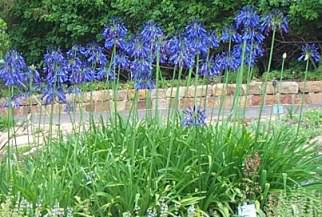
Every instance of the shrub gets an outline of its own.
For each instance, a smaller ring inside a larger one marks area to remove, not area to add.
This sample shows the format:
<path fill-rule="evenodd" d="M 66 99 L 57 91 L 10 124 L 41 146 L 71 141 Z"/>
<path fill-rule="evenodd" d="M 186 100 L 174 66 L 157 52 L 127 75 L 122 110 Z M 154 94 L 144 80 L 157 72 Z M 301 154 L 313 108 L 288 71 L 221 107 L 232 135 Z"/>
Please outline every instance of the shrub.
<path fill-rule="evenodd" d="M 0 60 L 1 60 L 6 52 L 9 48 L 10 44 L 9 41 L 9 37 L 7 33 L 6 34 L 7 26 L 3 19 L 0 18 Z"/>
<path fill-rule="evenodd" d="M 191 1 L 188 5 L 184 0 L 176 1 L 165 0 L 161 1 L 114 1 L 110 2 L 101 0 L 85 1 L 70 0 L 70 1 L 59 0 L 49 1 L 45 0 L 39 1 L 34 0 L 30 1 L 16 0 L 10 4 L 12 5 L 8 15 L 10 22 L 10 33 L 15 47 L 27 54 L 29 63 L 38 63 L 42 56 L 44 50 L 49 46 L 55 46 L 63 48 L 67 48 L 76 43 L 82 43 L 94 40 L 98 38 L 104 25 L 111 17 L 116 16 L 122 17 L 131 30 L 137 30 L 144 22 L 152 19 L 159 23 L 166 29 L 167 33 L 172 33 L 183 27 L 189 21 L 194 18 L 200 19 L 210 28 L 215 28 L 219 29 L 226 23 L 231 21 L 235 11 L 239 10 L 243 5 L 249 4 L 257 6 L 259 11 L 263 12 L 275 8 L 280 8 L 289 15 L 289 19 L 291 23 L 292 34 L 288 35 L 289 39 L 299 38 L 295 36 L 304 36 L 309 39 L 317 40 L 321 39 L 321 26 L 319 22 L 321 16 L 322 6 L 320 0 L 290 1 L 279 0 L 259 1 L 250 0 L 234 1 L 230 0 L 220 1 L 215 0 L 199 1 Z M 292 51 L 297 47 L 292 44 L 290 47 Z"/>

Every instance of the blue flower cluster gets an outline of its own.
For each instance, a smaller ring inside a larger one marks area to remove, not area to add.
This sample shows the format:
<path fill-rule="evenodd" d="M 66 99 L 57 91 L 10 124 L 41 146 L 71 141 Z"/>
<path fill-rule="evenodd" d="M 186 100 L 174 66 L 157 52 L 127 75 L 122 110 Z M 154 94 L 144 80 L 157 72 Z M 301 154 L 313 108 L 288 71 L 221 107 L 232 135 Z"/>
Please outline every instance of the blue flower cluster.
<path fill-rule="evenodd" d="M 302 53 L 298 60 L 301 61 L 311 60 L 315 62 L 319 62 L 320 58 L 320 55 L 318 46 L 315 44 L 304 44 L 306 45 L 302 46 Z"/>
<path fill-rule="evenodd" d="M 194 127 L 192 126 L 198 127 L 206 125 L 206 114 L 204 110 L 198 107 L 194 106 L 187 109 L 183 112 L 183 116 L 181 124 L 185 127 Z"/>
<path fill-rule="evenodd" d="M 41 79 L 38 72 L 33 67 L 28 67 L 21 55 L 15 50 L 8 52 L 0 69 L 0 77 L 8 87 L 14 87 L 30 91 L 29 84 L 33 84 L 43 92 L 42 99 L 48 104 L 57 101 L 62 102 L 66 101 L 65 93 L 71 85 L 75 85 L 96 80 L 111 80 L 118 79 L 121 72 L 128 72 L 130 79 L 134 81 L 134 89 L 151 89 L 155 86 L 153 70 L 158 61 L 162 64 L 182 69 L 194 69 L 198 66 L 200 76 L 211 78 L 227 71 L 236 71 L 243 64 L 253 66 L 259 58 L 264 55 L 263 42 L 269 33 L 278 31 L 282 33 L 288 32 L 288 21 L 281 11 L 275 10 L 262 16 L 251 6 L 244 6 L 236 15 L 232 24 L 223 28 L 219 38 L 214 31 L 207 31 L 203 24 L 198 21 L 191 22 L 178 34 L 171 37 L 166 37 L 161 27 L 153 21 L 148 21 L 137 34 L 130 34 L 120 18 L 113 18 L 108 26 L 107 24 L 102 33 L 104 40 L 104 46 L 94 42 L 84 45 L 75 45 L 65 52 L 59 50 L 50 50 L 45 54 L 43 64 L 45 77 Z M 319 61 L 320 55 L 316 46 L 311 44 L 303 47 L 303 54 L 298 60 L 303 60 L 307 55 L 315 62 Z M 220 46 L 222 42 L 220 53 L 215 49 Z"/>

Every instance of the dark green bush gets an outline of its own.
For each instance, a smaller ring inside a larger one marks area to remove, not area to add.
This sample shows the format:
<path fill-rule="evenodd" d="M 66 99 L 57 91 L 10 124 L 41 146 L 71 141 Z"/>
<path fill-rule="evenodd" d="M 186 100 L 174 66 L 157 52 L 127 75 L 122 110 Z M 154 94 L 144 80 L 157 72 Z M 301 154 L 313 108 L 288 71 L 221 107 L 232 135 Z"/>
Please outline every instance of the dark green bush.
<path fill-rule="evenodd" d="M 321 40 L 322 36 L 322 23 L 320 22 L 322 13 L 322 2 L 318 0 L 286 1 L 287 0 L 241 0 L 237 1 L 233 0 L 194 0 L 190 1 L 180 0 L 175 1 L 167 0 L 158 1 L 156 0 L 112 0 L 94 0 L 90 1 L 68 0 L 11 0 L 0 3 L 0 15 L 5 16 L 9 24 L 10 35 L 14 46 L 24 53 L 27 57 L 29 63 L 39 63 L 45 49 L 49 46 L 55 46 L 63 48 L 67 48 L 76 43 L 83 43 L 101 38 L 100 34 L 105 23 L 113 16 L 118 16 L 123 18 L 129 29 L 133 31 L 138 29 L 145 21 L 152 19 L 161 24 L 169 34 L 179 30 L 190 20 L 195 18 L 199 19 L 205 23 L 207 27 L 219 29 L 224 24 L 231 21 L 234 13 L 244 5 L 251 4 L 257 7 L 259 11 L 264 12 L 270 9 L 277 7 L 289 15 L 291 30 L 286 39 L 279 36 L 280 40 L 289 40 L 298 39 L 298 37 L 314 40 Z"/>
<path fill-rule="evenodd" d="M 0 60 L 2 59 L 5 52 L 6 52 L 10 45 L 9 38 L 9 36 L 6 31 L 7 29 L 7 25 L 4 20 L 0 18 Z M 1 61 L 0 64 L 1 66 Z"/>

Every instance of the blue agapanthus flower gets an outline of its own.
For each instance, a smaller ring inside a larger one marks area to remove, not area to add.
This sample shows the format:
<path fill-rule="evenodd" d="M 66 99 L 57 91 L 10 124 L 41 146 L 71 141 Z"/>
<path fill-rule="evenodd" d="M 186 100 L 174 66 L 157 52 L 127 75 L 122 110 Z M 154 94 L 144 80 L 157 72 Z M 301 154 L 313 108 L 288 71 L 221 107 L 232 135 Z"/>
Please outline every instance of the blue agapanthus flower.
<path fill-rule="evenodd" d="M 150 49 L 151 48 L 155 46 L 154 44 L 161 40 L 164 36 L 163 30 L 162 30 L 160 26 L 153 21 L 149 21 L 145 23 L 141 32 L 140 33 L 140 34 L 145 42 L 149 45 L 150 45 Z"/>
<path fill-rule="evenodd" d="M 113 18 L 111 24 L 106 26 L 104 29 L 103 34 L 103 35 L 105 39 L 105 48 L 110 49 L 111 49 L 115 46 L 124 50 L 126 47 L 126 36 L 128 31 L 127 29 L 121 20 L 122 19 L 117 18 Z"/>
<path fill-rule="evenodd" d="M 45 64 L 44 70 L 47 74 L 46 78 L 47 84 L 47 88 L 46 86 L 43 90 L 42 100 L 47 104 L 54 102 L 57 98 L 59 102 L 65 102 L 66 98 L 63 87 L 64 83 L 68 81 L 69 77 L 67 61 L 61 51 L 57 50 L 51 50 L 53 51 L 48 51 L 45 55 L 44 62 L 44 66 Z"/>
<path fill-rule="evenodd" d="M 135 59 L 135 60 L 131 62 L 130 68 L 131 74 L 131 78 L 134 80 L 145 80 L 151 76 L 152 74 L 152 66 L 151 62 L 148 61 L 144 59 Z"/>
<path fill-rule="evenodd" d="M 251 66 L 254 66 L 257 60 L 264 55 L 264 50 L 261 44 L 254 41 L 252 42 L 250 42 L 246 43 L 246 45 L 244 49 L 244 64 Z M 243 48 L 243 44 L 238 44 L 233 47 L 233 51 L 235 58 L 236 56 L 238 60 L 239 58 L 239 64 L 240 66 L 242 62 Z"/>
<path fill-rule="evenodd" d="M 210 60 L 206 60 L 202 62 L 199 72 L 201 76 L 209 78 L 211 78 L 220 74 L 221 70 L 221 66 L 220 66 L 218 61 L 214 60 L 216 59 L 212 57 L 208 59 Z"/>
<path fill-rule="evenodd" d="M 318 45 L 314 44 L 304 44 L 306 45 L 302 46 L 302 51 L 301 55 L 298 59 L 298 61 L 302 61 L 310 59 L 315 62 L 319 62 L 320 58 L 319 48 Z"/>
<path fill-rule="evenodd" d="M 167 43 L 166 48 L 169 55 L 169 62 L 177 66 L 181 67 L 192 68 L 195 62 L 195 51 L 190 42 L 185 38 L 182 38 L 174 37 L 167 41 Z"/>
<path fill-rule="evenodd" d="M 27 83 L 29 84 L 28 89 L 30 85 L 31 84 L 36 84 L 36 88 L 39 84 L 40 86 L 41 81 L 41 77 L 39 72 L 38 71 L 34 66 L 30 66 L 29 68 L 28 66 L 27 73 L 28 80 Z"/>
<path fill-rule="evenodd" d="M 130 68 L 131 73 L 131 77 L 134 82 L 135 82 L 134 87 L 136 89 L 150 89 L 154 88 L 154 83 L 152 80 L 152 66 L 151 62 L 144 59 L 134 59 L 136 60 L 132 61 Z"/>
<path fill-rule="evenodd" d="M 215 43 L 215 47 L 217 46 L 213 36 L 211 37 L 204 27 L 201 23 L 197 21 L 194 21 L 187 26 L 186 25 L 183 35 L 188 43 L 189 43 L 196 55 L 201 54 L 207 54 L 209 50 L 210 47 L 211 49 Z"/>
<path fill-rule="evenodd" d="M 249 44 L 251 41 L 255 41 L 257 43 L 263 43 L 264 39 L 265 41 L 265 37 L 262 33 L 259 28 L 244 28 L 242 35 L 242 38 L 243 40 L 248 42 Z"/>
<path fill-rule="evenodd" d="M 236 28 L 232 25 L 231 25 L 224 27 L 222 31 L 221 40 L 223 42 L 231 42 L 240 43 L 242 40 L 241 35 L 237 32 Z"/>
<path fill-rule="evenodd" d="M 149 45 L 144 39 L 142 36 L 138 35 L 134 37 L 133 37 L 128 44 L 126 51 L 131 57 L 138 58 L 151 58 L 151 49 Z"/>
<path fill-rule="evenodd" d="M 260 24 L 260 17 L 254 7 L 247 5 L 249 6 L 244 6 L 237 14 L 234 19 L 236 24 L 236 27 L 239 28 L 254 28 Z"/>
<path fill-rule="evenodd" d="M 100 67 L 98 66 L 103 65 L 107 64 L 107 57 L 103 50 L 103 48 L 96 43 L 89 43 L 86 47 L 81 49 L 81 53 L 86 57 L 88 63 L 93 67 Z"/>
<path fill-rule="evenodd" d="M 68 80 L 68 72 L 67 61 L 63 54 L 60 50 L 51 50 L 53 51 L 49 51 L 45 54 L 44 61 L 44 70 L 46 73 L 46 81 L 47 81 L 49 85 L 57 86 L 61 86 L 62 84 Z"/>
<path fill-rule="evenodd" d="M 59 100 L 57 101 L 61 103 L 66 103 L 66 97 L 65 92 L 63 88 L 64 87 L 58 87 L 48 86 L 43 92 L 42 98 L 43 102 L 47 105 L 55 102 L 55 100 Z"/>
<path fill-rule="evenodd" d="M 69 73 L 69 81 L 73 84 L 79 84 L 85 81 L 86 80 L 85 77 L 89 77 L 85 74 L 86 70 L 84 70 L 88 67 L 86 63 L 86 61 L 84 61 L 85 56 L 81 53 L 86 50 L 80 46 L 76 45 L 74 45 L 71 49 L 67 51 L 67 60 L 68 64 L 67 65 L 67 69 Z"/>
<path fill-rule="evenodd" d="M 266 34 L 273 30 L 278 30 L 282 33 L 287 33 L 288 31 L 288 20 L 286 16 L 279 10 L 277 9 L 275 9 L 268 13 L 261 19 L 261 30 Z"/>
<path fill-rule="evenodd" d="M 187 109 L 183 112 L 182 126 L 187 127 L 198 127 L 205 126 L 206 124 L 206 114 L 204 110 L 198 107 L 194 106 Z"/>
<path fill-rule="evenodd" d="M 216 56 L 216 61 L 218 61 L 218 63 L 221 69 L 221 71 L 232 71 L 232 72 L 237 70 L 240 66 L 240 53 L 233 49 L 232 52 L 228 53 L 223 52 L 220 54 Z"/>
<path fill-rule="evenodd" d="M 22 57 L 20 53 L 15 50 L 11 50 L 5 55 L 4 59 L 4 63 L 0 69 L 0 78 L 5 82 L 3 83 L 7 86 L 14 86 L 21 87 L 28 79 L 28 68 L 23 57 Z"/>
<path fill-rule="evenodd" d="M 145 89 L 150 90 L 155 88 L 155 84 L 154 81 L 148 79 L 146 80 L 136 80 L 134 84 L 134 89 L 139 90 Z"/>
<path fill-rule="evenodd" d="M 218 48 L 219 46 L 219 42 L 216 32 L 212 31 L 212 33 L 211 31 L 208 37 L 209 44 L 209 48 L 213 49 L 214 48 Z"/>

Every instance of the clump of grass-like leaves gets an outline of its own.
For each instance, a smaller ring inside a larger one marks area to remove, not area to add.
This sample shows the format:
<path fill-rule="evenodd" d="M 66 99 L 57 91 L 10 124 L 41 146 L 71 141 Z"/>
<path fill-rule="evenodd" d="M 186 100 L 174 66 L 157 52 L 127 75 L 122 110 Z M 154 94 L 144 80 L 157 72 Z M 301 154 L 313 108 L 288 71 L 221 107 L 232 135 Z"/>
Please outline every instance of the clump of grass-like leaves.
<path fill-rule="evenodd" d="M 71 135 L 62 140 L 52 140 L 47 149 L 31 158 L 25 158 L 24 162 L 12 166 L 15 173 L 9 178 L 5 165 L 1 164 L 0 171 L 3 177 L 0 182 L 0 192 L 7 192 L 10 185 L 15 196 L 19 194 L 32 204 L 41 203 L 44 208 L 52 207 L 58 203 L 62 208 L 74 207 L 76 198 L 82 201 L 88 200 L 88 211 L 93 216 L 121 216 L 125 213 L 142 216 L 153 210 L 161 216 L 166 216 L 177 213 L 186 216 L 189 207 L 193 207 L 196 212 L 216 212 L 224 216 L 228 216 L 233 213 L 238 204 L 245 201 L 256 201 L 263 205 L 268 199 L 270 192 L 296 186 L 318 186 L 320 170 L 317 166 L 321 161 L 313 144 L 309 147 L 302 145 L 307 143 L 306 138 L 296 137 L 294 130 L 283 129 L 270 132 L 261 132 L 257 138 L 250 129 L 244 126 L 234 124 L 234 128 L 227 124 L 204 127 L 183 127 L 173 124 L 165 126 L 158 124 L 146 122 L 131 124 L 120 120 L 117 125 L 107 125 L 101 123 L 91 127 L 89 131 L 80 135 Z M 256 155 L 255 162 L 251 157 Z M 257 166 L 252 166 L 254 161 Z"/>

